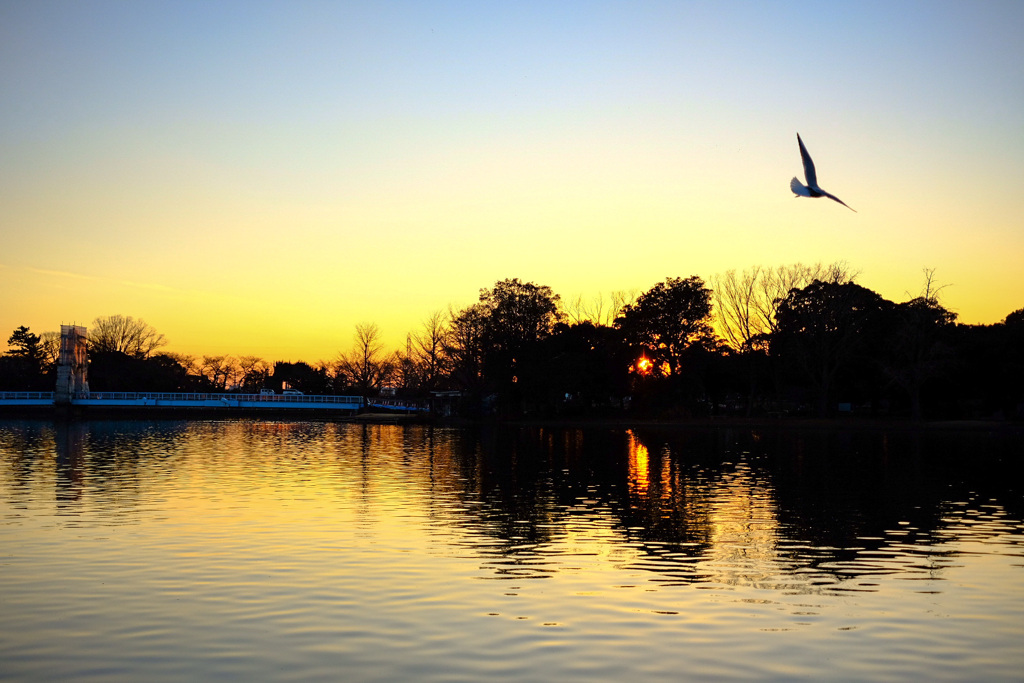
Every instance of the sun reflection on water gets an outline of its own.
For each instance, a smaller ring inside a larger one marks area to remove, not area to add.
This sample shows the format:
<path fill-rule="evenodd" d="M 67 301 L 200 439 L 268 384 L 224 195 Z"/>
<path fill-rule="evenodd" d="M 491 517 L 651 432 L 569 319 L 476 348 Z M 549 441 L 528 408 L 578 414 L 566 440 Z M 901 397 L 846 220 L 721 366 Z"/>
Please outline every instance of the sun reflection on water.
<path fill-rule="evenodd" d="M 771 489 L 757 482 L 746 463 L 738 463 L 733 471 L 723 473 L 712 491 L 709 508 L 709 546 L 705 552 L 707 560 L 701 567 L 709 580 L 726 585 L 738 584 L 768 587 L 778 587 L 777 549 L 779 537 L 779 525 L 776 513 L 777 507 Z"/>
<path fill-rule="evenodd" d="M 631 495 L 641 498 L 647 498 L 650 481 L 650 456 L 647 446 L 640 441 L 630 429 L 628 437 L 629 486 Z"/>

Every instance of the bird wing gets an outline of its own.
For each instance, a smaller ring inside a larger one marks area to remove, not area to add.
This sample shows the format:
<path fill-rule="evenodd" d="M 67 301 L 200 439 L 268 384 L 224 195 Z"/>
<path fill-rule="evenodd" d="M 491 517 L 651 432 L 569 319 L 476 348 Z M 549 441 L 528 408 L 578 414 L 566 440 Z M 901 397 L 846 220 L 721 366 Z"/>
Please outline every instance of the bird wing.
<path fill-rule="evenodd" d="M 831 199 L 841 204 L 852 211 L 857 212 L 847 205 L 841 200 L 837 197 L 829 193 L 819 189 L 822 195 Z"/>
<path fill-rule="evenodd" d="M 805 179 L 808 186 L 817 188 L 816 174 L 814 164 L 799 134 L 797 134 L 800 151 L 804 170 Z"/>
<path fill-rule="evenodd" d="M 796 177 L 795 177 L 791 180 L 790 187 L 794 194 L 799 196 L 810 197 L 811 195 L 809 189 L 802 184 Z"/>

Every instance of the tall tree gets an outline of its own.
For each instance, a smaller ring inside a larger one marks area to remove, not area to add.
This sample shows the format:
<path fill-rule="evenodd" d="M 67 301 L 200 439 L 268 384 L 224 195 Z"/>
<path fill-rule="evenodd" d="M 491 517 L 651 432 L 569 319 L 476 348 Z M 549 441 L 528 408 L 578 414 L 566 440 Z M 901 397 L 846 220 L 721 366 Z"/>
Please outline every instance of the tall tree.
<path fill-rule="evenodd" d="M 952 362 L 953 350 L 949 340 L 957 315 L 939 304 L 938 295 L 943 287 L 936 287 L 934 280 L 934 269 L 925 268 L 925 283 L 922 291 L 917 297 L 895 306 L 890 335 L 886 348 L 884 364 L 885 370 L 891 379 L 906 392 L 910 399 L 911 417 L 916 420 L 922 417 L 922 389 L 927 382 L 938 375 Z"/>
<path fill-rule="evenodd" d="M 927 381 L 938 375 L 952 361 L 953 355 L 952 347 L 946 340 L 955 322 L 956 314 L 946 309 L 933 298 L 918 297 L 895 306 L 893 326 L 886 355 L 885 370 L 892 380 L 906 392 L 910 399 L 911 417 L 916 420 L 922 417 L 922 390 Z"/>
<path fill-rule="evenodd" d="M 7 341 L 9 348 L 7 355 L 22 359 L 32 368 L 36 371 L 40 371 L 45 357 L 45 353 L 40 336 L 31 332 L 27 326 L 21 326 L 15 329 Z"/>
<path fill-rule="evenodd" d="M 791 290 L 778 308 L 778 327 L 772 337 L 772 351 L 787 358 L 809 378 L 816 388 L 818 414 L 825 415 L 837 375 L 881 337 L 876 327 L 882 322 L 882 315 L 893 305 L 874 292 L 851 282 L 843 284 L 815 280 L 804 288 Z"/>
<path fill-rule="evenodd" d="M 778 307 L 791 290 L 804 287 L 816 279 L 836 283 L 852 281 L 853 276 L 844 262 L 837 262 L 827 266 L 819 264 L 809 266 L 799 263 L 771 268 L 755 266 L 740 273 L 730 270 L 713 278 L 716 329 L 730 347 L 740 354 L 736 362 L 745 367 L 748 385 L 747 414 L 753 410 L 759 375 L 763 377 L 769 368 L 773 370 L 777 386 L 780 367 L 767 355 L 769 338 L 778 326 L 777 317 Z"/>
<path fill-rule="evenodd" d="M 537 400 L 542 402 L 545 410 L 559 412 L 567 411 L 579 414 L 607 412 L 622 405 L 621 400 L 628 392 L 630 359 L 628 348 L 621 343 L 621 332 L 607 325 L 598 325 L 586 320 L 575 324 L 559 323 L 551 336 L 543 340 L 540 358 L 543 370 L 536 384 Z"/>
<path fill-rule="evenodd" d="M 505 352 L 513 354 L 549 335 L 561 316 L 559 308 L 560 298 L 550 287 L 521 282 L 517 279 L 506 279 L 495 284 L 494 288 L 481 290 L 479 300 L 488 312 L 487 331 L 488 343 L 492 352 Z"/>
<path fill-rule="evenodd" d="M 255 393 L 266 387 L 271 373 L 272 366 L 263 359 L 257 356 L 241 356 L 237 361 L 241 376 L 242 391 L 249 393 Z"/>
<path fill-rule="evenodd" d="M 615 322 L 616 327 L 621 330 L 627 342 L 643 349 L 658 368 L 670 375 L 676 375 L 679 371 L 683 353 L 694 344 L 702 344 L 711 340 L 713 336 L 710 324 L 711 304 L 711 292 L 700 277 L 692 276 L 686 279 L 669 277 L 638 297 L 635 303 L 624 306 Z"/>
<path fill-rule="evenodd" d="M 604 295 L 600 292 L 589 301 L 585 301 L 582 295 L 577 296 L 566 308 L 565 313 L 568 323 L 573 325 L 588 322 L 596 326 L 612 327 L 615 319 L 622 307 L 629 303 L 633 303 L 639 294 L 639 290 L 617 290 L 610 293 L 610 300 L 606 302 Z"/>
<path fill-rule="evenodd" d="M 540 357 L 540 342 L 550 335 L 555 325 L 562 317 L 560 309 L 560 297 L 548 287 L 513 279 L 506 279 L 495 284 L 494 288 L 481 290 L 479 303 L 485 312 L 483 367 L 485 379 L 490 388 L 497 392 L 501 410 L 512 413 L 522 411 L 525 407 L 524 401 L 531 400 L 537 389 L 537 380 L 543 371 Z"/>
<path fill-rule="evenodd" d="M 363 323 L 356 326 L 353 349 L 348 353 L 341 355 L 337 363 L 337 372 L 343 376 L 348 384 L 364 396 L 375 396 L 390 378 L 394 370 L 394 359 L 383 351 L 380 330 L 375 323 Z"/>
<path fill-rule="evenodd" d="M 25 325 L 14 330 L 8 340 L 9 350 L 0 357 L 0 385 L 5 389 L 40 390 L 46 387 L 46 380 L 43 373 L 45 355 L 40 337 L 31 332 Z"/>
<path fill-rule="evenodd" d="M 288 389 L 299 391 L 305 394 L 325 394 L 334 391 L 328 372 L 327 366 L 323 364 L 313 366 L 303 361 L 293 362 L 277 361 L 274 365 L 270 381 L 275 388 Z"/>
<path fill-rule="evenodd" d="M 135 319 L 130 316 L 112 315 L 95 319 L 89 331 L 89 339 L 91 350 L 102 352 L 119 352 L 137 358 L 147 358 L 157 349 L 167 344 L 163 334 L 159 333 L 142 319 Z"/>
<path fill-rule="evenodd" d="M 61 342 L 61 336 L 60 332 L 49 331 L 41 333 L 41 347 L 43 355 L 43 366 L 44 370 L 49 370 L 56 367 L 59 361 Z"/>
<path fill-rule="evenodd" d="M 855 275 L 844 262 L 836 262 L 826 266 L 819 263 L 809 266 L 799 263 L 768 268 L 755 266 L 738 274 L 734 269 L 715 276 L 712 281 L 714 291 L 716 327 L 719 333 L 733 349 L 743 352 L 763 343 L 767 336 L 777 328 L 777 308 L 792 289 L 803 288 L 815 280 L 834 283 L 853 282 Z"/>
<path fill-rule="evenodd" d="M 236 386 L 242 374 L 239 364 L 236 358 L 230 355 L 203 355 L 199 370 L 209 383 L 212 389 L 218 391 L 225 391 Z"/>
<path fill-rule="evenodd" d="M 456 386 L 475 394 L 480 394 L 484 389 L 484 369 L 485 343 L 489 310 L 479 302 L 459 311 L 449 311 L 450 321 L 448 333 L 445 337 L 445 355 L 449 358 L 451 376 Z"/>
<path fill-rule="evenodd" d="M 423 323 L 419 332 L 412 337 L 410 353 L 411 359 L 415 366 L 420 390 L 424 392 L 429 392 L 439 388 L 449 364 L 445 351 L 448 332 L 445 314 L 441 311 L 435 311 Z"/>

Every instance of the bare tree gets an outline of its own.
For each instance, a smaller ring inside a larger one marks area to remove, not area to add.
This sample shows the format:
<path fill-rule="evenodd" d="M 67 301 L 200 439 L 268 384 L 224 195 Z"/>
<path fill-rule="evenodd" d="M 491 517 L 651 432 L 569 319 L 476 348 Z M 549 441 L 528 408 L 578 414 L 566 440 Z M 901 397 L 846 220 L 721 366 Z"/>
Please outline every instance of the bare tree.
<path fill-rule="evenodd" d="M 200 368 L 201 375 L 207 379 L 215 390 L 225 391 L 237 384 L 241 376 L 241 371 L 237 359 L 229 355 L 222 355 L 218 356 L 203 356 Z"/>
<path fill-rule="evenodd" d="M 844 262 L 838 262 L 825 266 L 818 264 L 808 266 L 799 263 L 771 268 L 755 266 L 740 273 L 730 270 L 713 278 L 716 327 L 719 334 L 737 351 L 744 352 L 752 350 L 753 346 L 777 329 L 777 315 L 779 305 L 793 289 L 800 289 L 817 280 L 832 284 L 844 284 L 853 282 L 855 276 Z"/>
<path fill-rule="evenodd" d="M 199 362 L 196 357 L 191 355 L 171 352 L 166 352 L 161 355 L 169 357 L 181 366 L 187 375 L 195 377 L 199 377 L 203 376 L 201 370 Z"/>
<path fill-rule="evenodd" d="M 383 353 L 383 345 L 380 341 L 380 331 L 375 323 L 363 323 L 356 326 L 355 343 L 351 352 L 341 355 L 337 363 L 338 373 L 344 376 L 348 384 L 367 396 L 376 394 L 390 378 L 395 368 L 395 359 Z"/>
<path fill-rule="evenodd" d="M 423 323 L 420 332 L 412 337 L 411 350 L 410 354 L 417 368 L 420 386 L 425 391 L 431 391 L 437 388 L 449 365 L 445 349 L 446 338 L 449 330 L 444 312 L 438 310 L 431 314 Z"/>
<path fill-rule="evenodd" d="M 445 339 L 445 354 L 450 359 L 452 378 L 457 385 L 470 391 L 478 392 L 483 389 L 483 371 L 489 310 L 483 303 L 476 303 L 460 311 L 449 310 L 450 326 L 449 333 Z"/>
<path fill-rule="evenodd" d="M 166 338 L 141 319 L 136 320 L 130 316 L 112 315 L 105 317 L 99 317 L 94 320 L 89 331 L 89 342 L 93 351 L 119 352 L 138 358 L 148 358 L 154 350 L 167 344 Z"/>
<path fill-rule="evenodd" d="M 241 377 L 241 383 L 244 391 L 250 392 L 254 393 L 265 386 L 270 376 L 273 367 L 263 359 L 257 356 L 242 356 L 237 361 Z"/>
<path fill-rule="evenodd" d="M 414 391 L 420 383 L 420 371 L 413 352 L 412 334 L 407 334 L 405 350 L 395 352 L 392 358 L 394 365 L 392 377 L 392 383 L 403 391 Z"/>
<path fill-rule="evenodd" d="M 582 295 L 578 295 L 577 297 L 567 304 L 564 308 L 565 315 L 572 324 L 578 324 L 590 319 L 588 311 Z"/>
<path fill-rule="evenodd" d="M 599 293 L 586 302 L 581 294 L 565 307 L 565 315 L 572 324 L 588 322 L 598 326 L 612 326 L 617 316 L 625 306 L 636 302 L 640 292 L 636 289 L 612 291 L 608 302 L 603 294 Z"/>
<path fill-rule="evenodd" d="M 927 302 L 938 303 L 939 293 L 951 285 L 948 283 L 941 285 L 936 284 L 935 276 L 936 268 L 923 267 L 922 271 L 924 278 L 924 282 L 920 291 L 916 298 Z M 47 333 L 43 333 L 44 342 Z"/>
<path fill-rule="evenodd" d="M 712 279 L 718 332 L 734 349 L 744 352 L 750 350 L 751 340 L 767 331 L 766 327 L 758 313 L 758 288 L 763 272 L 761 266 L 756 266 L 738 275 L 735 270 L 730 270 L 721 275 L 717 275 Z"/>
<path fill-rule="evenodd" d="M 836 284 L 852 283 L 853 277 L 845 263 L 839 262 L 826 266 L 818 264 L 809 267 L 799 263 L 768 268 L 757 265 L 738 274 L 734 269 L 713 277 L 715 309 L 714 315 L 716 332 L 735 350 L 746 357 L 749 390 L 746 410 L 748 414 L 753 410 L 760 362 L 759 352 L 767 352 L 770 336 L 778 331 L 778 308 L 791 291 L 805 287 L 815 280 Z M 777 386 L 779 367 L 773 364 Z"/>
<path fill-rule="evenodd" d="M 59 361 L 61 340 L 61 336 L 60 332 L 49 331 L 41 333 L 41 348 L 43 356 L 43 369 L 49 369 L 55 367 Z"/>

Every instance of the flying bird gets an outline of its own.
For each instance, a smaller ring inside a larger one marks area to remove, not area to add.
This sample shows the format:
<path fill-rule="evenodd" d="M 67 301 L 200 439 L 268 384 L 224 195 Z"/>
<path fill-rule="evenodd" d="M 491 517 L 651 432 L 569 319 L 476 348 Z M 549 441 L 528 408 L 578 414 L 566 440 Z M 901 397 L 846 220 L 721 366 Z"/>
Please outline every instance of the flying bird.
<path fill-rule="evenodd" d="M 857 212 L 837 197 L 823 190 L 818 186 L 814 164 L 806 148 L 798 133 L 797 135 L 803 166 L 805 179 L 808 185 L 801 184 L 798 178 L 794 177 L 791 181 L 790 186 L 793 193 L 798 196 L 817 198 L 822 196 L 827 197 L 841 204 L 852 211 Z"/>

